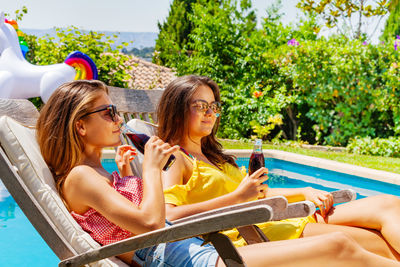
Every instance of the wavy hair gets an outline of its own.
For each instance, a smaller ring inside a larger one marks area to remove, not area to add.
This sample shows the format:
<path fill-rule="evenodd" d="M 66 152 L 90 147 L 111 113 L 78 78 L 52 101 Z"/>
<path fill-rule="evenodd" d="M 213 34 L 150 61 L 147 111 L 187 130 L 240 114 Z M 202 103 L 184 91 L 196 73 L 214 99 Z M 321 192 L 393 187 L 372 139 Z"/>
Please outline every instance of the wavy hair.
<path fill-rule="evenodd" d="M 158 126 L 158 136 L 164 141 L 173 144 L 178 144 L 182 141 L 184 136 L 188 134 L 188 123 L 190 111 L 190 105 L 193 96 L 199 86 L 208 86 L 212 90 L 216 101 L 220 101 L 220 94 L 218 85 L 213 80 L 205 76 L 190 75 L 177 78 L 170 83 L 166 88 L 162 96 L 157 110 Z M 219 166 L 227 162 L 237 167 L 234 156 L 223 153 L 223 147 L 218 141 L 216 137 L 220 121 L 220 117 L 218 117 L 210 135 L 206 136 L 201 139 L 201 147 L 204 154 L 214 165 Z"/>
<path fill-rule="evenodd" d="M 36 126 L 36 134 L 41 152 L 54 177 L 57 189 L 62 197 L 62 186 L 68 174 L 81 160 L 81 155 L 84 150 L 84 144 L 79 135 L 75 126 L 77 121 L 92 108 L 100 93 L 105 91 L 108 95 L 108 88 L 103 82 L 95 80 L 79 80 L 66 83 L 57 88 L 48 101 L 42 108 Z"/>

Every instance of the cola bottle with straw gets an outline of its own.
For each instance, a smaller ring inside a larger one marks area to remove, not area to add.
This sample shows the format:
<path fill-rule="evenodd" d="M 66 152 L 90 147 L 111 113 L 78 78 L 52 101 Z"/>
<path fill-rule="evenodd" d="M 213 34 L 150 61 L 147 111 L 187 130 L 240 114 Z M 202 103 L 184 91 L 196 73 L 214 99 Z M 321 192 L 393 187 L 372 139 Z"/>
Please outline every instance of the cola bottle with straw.
<path fill-rule="evenodd" d="M 130 127 L 125 123 L 123 123 L 120 128 L 121 129 L 121 133 L 124 139 L 129 141 L 127 142 L 129 143 L 135 147 L 144 155 L 145 145 L 150 138 L 149 136 L 143 133 L 141 133 L 135 130 Z M 168 160 L 163 168 L 163 172 L 169 169 L 171 165 L 175 162 L 176 159 L 174 155 L 170 155 L 170 156 Z"/>

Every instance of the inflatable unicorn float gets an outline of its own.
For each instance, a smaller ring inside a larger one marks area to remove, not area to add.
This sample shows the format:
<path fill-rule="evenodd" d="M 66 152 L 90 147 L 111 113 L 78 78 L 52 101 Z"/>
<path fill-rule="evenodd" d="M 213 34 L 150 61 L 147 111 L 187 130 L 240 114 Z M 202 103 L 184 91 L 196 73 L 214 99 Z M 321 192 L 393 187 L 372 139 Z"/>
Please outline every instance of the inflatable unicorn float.
<path fill-rule="evenodd" d="M 97 79 L 97 69 L 93 61 L 86 55 L 78 51 L 69 54 L 64 63 L 42 66 L 30 64 L 25 58 L 20 46 L 20 40 L 16 31 L 17 27 L 15 21 L 10 21 L 6 20 L 3 12 L 0 13 L 0 98 L 28 98 L 40 96 L 45 103 L 54 90 L 60 85 L 66 82 L 76 79 Z"/>

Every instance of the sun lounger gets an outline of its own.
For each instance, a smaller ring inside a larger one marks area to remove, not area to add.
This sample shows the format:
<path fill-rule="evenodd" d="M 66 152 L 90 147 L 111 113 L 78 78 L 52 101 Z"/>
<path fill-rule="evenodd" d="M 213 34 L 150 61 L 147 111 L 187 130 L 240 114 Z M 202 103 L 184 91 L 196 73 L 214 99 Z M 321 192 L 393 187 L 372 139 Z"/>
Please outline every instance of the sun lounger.
<path fill-rule="evenodd" d="M 216 215 L 205 216 L 200 219 L 176 224 L 171 227 L 154 231 L 107 246 L 102 247 L 98 244 L 85 232 L 81 228 L 70 215 L 58 194 L 51 174 L 40 154 L 39 148 L 35 138 L 35 130 L 25 127 L 7 116 L 1 116 L 0 121 L 0 177 L 6 187 L 32 224 L 49 246 L 62 261 L 60 266 L 78 266 L 95 261 L 91 266 L 127 266 L 123 262 L 113 256 L 129 251 L 146 247 L 164 242 L 173 241 L 204 234 L 216 246 L 219 253 L 227 262 L 231 261 L 243 267 L 243 262 L 228 238 L 217 233 L 218 231 L 234 227 L 247 225 L 271 219 L 273 215 L 270 206 L 262 205 L 226 212 Z M 219 245 L 222 241 L 223 245 Z"/>

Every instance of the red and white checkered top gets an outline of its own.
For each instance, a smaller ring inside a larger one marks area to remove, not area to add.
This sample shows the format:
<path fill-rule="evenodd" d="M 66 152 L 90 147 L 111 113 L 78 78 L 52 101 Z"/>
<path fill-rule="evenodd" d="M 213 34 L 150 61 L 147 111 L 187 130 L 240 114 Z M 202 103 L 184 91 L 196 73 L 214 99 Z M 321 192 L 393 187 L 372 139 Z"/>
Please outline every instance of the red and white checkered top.
<path fill-rule="evenodd" d="M 102 215 L 92 208 L 88 210 L 88 211 L 81 215 L 72 211 L 71 215 L 85 231 L 89 233 L 94 240 L 103 245 L 110 244 L 127 238 L 132 236 L 132 233 L 121 228 L 108 220 Z M 134 176 L 128 176 L 121 178 L 116 171 L 112 173 L 113 179 L 113 186 L 119 193 L 138 206 L 141 202 L 143 195 L 143 186 L 141 178 Z"/>

